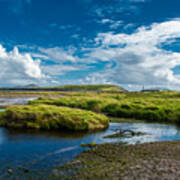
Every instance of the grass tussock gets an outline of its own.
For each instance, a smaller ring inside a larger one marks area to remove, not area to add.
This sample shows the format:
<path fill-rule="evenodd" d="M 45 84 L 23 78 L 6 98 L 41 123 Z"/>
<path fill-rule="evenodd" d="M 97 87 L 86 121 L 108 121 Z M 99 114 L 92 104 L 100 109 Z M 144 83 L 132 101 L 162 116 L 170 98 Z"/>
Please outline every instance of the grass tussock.
<path fill-rule="evenodd" d="M 30 102 L 30 104 L 44 104 L 60 106 L 64 106 L 83 109 L 105 114 L 109 116 L 121 118 L 129 118 L 145 120 L 154 121 L 169 122 L 180 123 L 180 92 L 146 92 L 144 93 L 117 93 L 115 94 L 107 93 L 94 94 L 82 93 L 82 96 L 71 96 L 59 98 L 41 98 L 34 101 Z"/>
<path fill-rule="evenodd" d="M 15 106 L 7 108 L 6 111 L 0 114 L 0 124 L 3 126 L 15 128 L 23 128 L 44 129 L 48 130 L 53 129 L 63 129 L 79 131 L 90 130 L 101 129 L 106 128 L 109 124 L 108 118 L 106 116 L 99 114 L 97 114 L 91 111 L 82 110 L 78 109 L 74 109 L 66 107 L 61 107 L 46 105 L 27 105 L 25 106 Z"/>

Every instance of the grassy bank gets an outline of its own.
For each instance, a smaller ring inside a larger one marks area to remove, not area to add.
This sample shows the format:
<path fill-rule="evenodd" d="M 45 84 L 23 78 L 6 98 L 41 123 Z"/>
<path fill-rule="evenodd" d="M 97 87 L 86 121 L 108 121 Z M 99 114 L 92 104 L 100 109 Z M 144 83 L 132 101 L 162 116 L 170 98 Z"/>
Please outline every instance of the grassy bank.
<path fill-rule="evenodd" d="M 97 149 L 86 151 L 79 155 L 75 160 L 68 164 L 64 167 L 58 169 L 59 172 L 57 176 L 62 179 L 87 180 L 87 179 L 91 180 L 112 179 L 114 180 L 119 179 L 125 180 L 129 180 L 160 179 L 178 179 L 180 176 L 180 170 L 179 172 L 180 164 L 180 158 L 179 153 L 180 145 L 180 141 L 173 141 L 169 142 L 161 142 L 149 143 L 138 145 L 131 145 L 111 144 L 107 144 L 99 145 Z"/>
<path fill-rule="evenodd" d="M 130 118 L 144 120 L 154 121 L 167 122 L 180 123 L 180 92 L 156 92 L 152 93 L 148 92 L 146 93 L 127 93 L 107 94 L 103 93 L 99 94 L 82 94 L 82 96 L 75 96 L 77 95 L 67 97 L 57 98 L 41 98 L 37 100 L 30 102 L 30 104 L 44 104 L 60 106 L 64 106 L 83 109 L 89 110 L 100 113 L 103 113 L 109 116 L 121 118 Z"/>
<path fill-rule="evenodd" d="M 46 105 L 29 105 L 25 106 L 15 106 L 7 108 L 5 112 L 1 112 L 0 119 L 0 123 L 2 126 L 14 128 L 23 128 L 44 129 L 48 130 L 55 129 L 64 129 L 80 131 L 87 130 L 103 129 L 107 127 L 109 124 L 108 118 L 106 116 L 89 111 L 82 110 L 78 109 L 74 109 L 66 107 L 61 107 Z"/>

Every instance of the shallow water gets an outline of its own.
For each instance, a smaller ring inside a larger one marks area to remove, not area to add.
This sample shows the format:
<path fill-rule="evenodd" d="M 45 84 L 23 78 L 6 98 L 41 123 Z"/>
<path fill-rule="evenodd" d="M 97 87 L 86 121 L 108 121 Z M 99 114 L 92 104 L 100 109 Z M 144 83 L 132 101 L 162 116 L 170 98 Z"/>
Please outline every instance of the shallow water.
<path fill-rule="evenodd" d="M 27 174 L 34 174 L 35 178 L 41 177 L 50 173 L 52 169 L 58 166 L 62 165 L 66 162 L 73 159 L 74 157 L 82 151 L 81 144 L 84 143 L 97 142 L 95 143 L 118 142 L 122 141 L 132 144 L 148 142 L 180 139 L 180 132 L 179 128 L 173 125 L 169 125 L 154 123 L 111 123 L 108 129 L 104 131 L 98 132 L 91 134 L 76 133 L 62 132 L 48 132 L 28 131 L 24 131 L 8 130 L 4 128 L 0 128 L 0 165 L 0 179 L 11 179 L 7 174 L 7 169 L 12 169 L 19 178 L 17 179 L 24 179 Z M 136 131 L 140 131 L 146 133 L 145 135 L 132 137 L 133 138 L 118 138 L 114 139 L 103 138 L 104 136 L 115 133 L 120 129 L 130 129 Z M 30 172 L 23 176 L 21 171 L 16 168 L 21 167 L 30 169 Z M 34 172 L 33 170 L 39 170 Z"/>
<path fill-rule="evenodd" d="M 159 141 L 171 140 L 175 140 L 180 139 L 180 128 L 174 125 L 161 124 L 155 123 L 110 123 L 109 128 L 104 131 L 99 132 L 95 132 L 91 134 L 63 132 L 42 132 L 29 130 L 19 131 L 10 129 L 0 128 L 0 179 L 6 180 L 13 179 L 16 177 L 20 180 L 29 179 L 45 179 L 46 176 L 51 173 L 54 168 L 62 165 L 67 162 L 71 160 L 81 152 L 84 150 L 79 146 L 83 143 L 87 143 L 94 142 L 98 143 L 121 142 L 125 142 L 131 144 Z M 105 136 L 116 133 L 119 129 L 130 129 L 137 132 L 142 132 L 146 135 L 136 136 L 129 138 L 102 138 Z M 27 104 L 29 100 L 37 99 L 35 98 L 0 98 L 0 106 L 3 106 L 17 104 Z M 9 168 L 13 170 L 13 175 L 9 175 L 7 172 Z M 30 170 L 30 172 L 24 173 L 21 168 L 26 168 Z M 0 111 L 4 111 L 2 108 Z"/>
<path fill-rule="evenodd" d="M 30 98 L 0 98 L 0 106 L 16 105 L 15 104 L 17 105 L 22 104 L 27 104 L 28 102 L 28 101 L 37 99 L 37 97 L 32 97 Z"/>

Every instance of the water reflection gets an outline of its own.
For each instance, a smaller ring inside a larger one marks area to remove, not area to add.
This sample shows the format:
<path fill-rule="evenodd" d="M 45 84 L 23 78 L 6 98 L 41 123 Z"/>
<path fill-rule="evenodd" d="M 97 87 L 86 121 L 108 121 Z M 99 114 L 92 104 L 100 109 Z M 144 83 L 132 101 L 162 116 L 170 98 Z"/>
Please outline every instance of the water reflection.
<path fill-rule="evenodd" d="M 98 143 L 117 142 L 122 141 L 132 144 L 157 141 L 172 140 L 180 139 L 180 132 L 179 128 L 173 125 L 160 124 L 156 123 L 111 123 L 108 129 L 104 131 L 91 133 L 89 134 L 85 133 L 65 132 L 52 132 L 25 130 L 16 130 L 0 128 L 0 164 L 2 165 L 0 168 L 0 175 L 7 171 L 7 168 L 21 167 L 25 167 L 29 169 L 36 169 L 47 172 L 54 167 L 59 166 L 68 161 L 72 159 L 83 150 L 79 146 L 83 143 L 87 143 L 94 142 Z M 147 134 L 140 136 L 135 136 L 131 138 L 103 138 L 104 136 L 116 133 L 120 129 L 130 129 L 134 131 L 143 132 Z"/>
<path fill-rule="evenodd" d="M 145 135 L 139 136 L 135 136 L 129 139 L 130 138 L 123 138 L 122 140 L 123 142 L 127 142 L 128 144 L 132 144 L 149 142 L 162 141 L 171 140 L 175 140 L 180 139 L 180 128 L 174 125 L 163 124 L 155 123 L 124 123 L 122 124 L 121 125 L 121 129 L 130 129 L 134 131 L 139 132 L 139 131 L 145 133 Z"/>
<path fill-rule="evenodd" d="M 32 97 L 30 98 L 0 98 L 0 106 L 16 105 L 15 104 L 17 105 L 22 104 L 27 104 L 28 102 L 28 101 L 37 99 L 37 97 Z"/>

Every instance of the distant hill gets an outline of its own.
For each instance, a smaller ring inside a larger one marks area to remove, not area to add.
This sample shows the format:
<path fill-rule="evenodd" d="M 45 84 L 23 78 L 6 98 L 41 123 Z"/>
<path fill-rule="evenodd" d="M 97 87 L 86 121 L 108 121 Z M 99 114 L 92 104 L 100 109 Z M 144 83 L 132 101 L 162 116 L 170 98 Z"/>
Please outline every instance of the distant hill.
<path fill-rule="evenodd" d="M 41 88 L 35 84 L 27 84 L 29 85 L 22 86 L 18 86 L 11 88 L 6 88 L 9 89 L 32 89 L 30 88 L 34 89 Z M 1 89 L 1 88 L 0 87 L 0 89 Z"/>
<path fill-rule="evenodd" d="M 119 86 L 113 85 L 108 85 L 106 84 L 102 85 L 96 84 L 94 85 L 68 85 L 56 87 L 55 88 L 62 91 L 84 91 L 82 92 L 87 91 L 93 91 L 108 92 L 123 92 L 128 91 L 123 88 Z"/>
<path fill-rule="evenodd" d="M 38 88 L 40 87 L 35 84 L 28 84 L 28 85 L 21 87 L 24 88 Z"/>
<path fill-rule="evenodd" d="M 151 88 L 149 89 L 145 89 L 141 91 L 144 92 L 153 92 L 166 91 L 172 91 L 170 89 L 166 88 Z"/>
<path fill-rule="evenodd" d="M 37 91 L 60 91 L 77 92 L 113 92 L 125 92 L 128 91 L 119 86 L 113 85 L 106 85 L 108 84 L 102 85 L 97 84 L 93 85 L 68 85 L 52 87 L 38 87 L 38 86 L 34 84 L 30 84 L 22 87 L 10 88 L 0 88 L 0 90 L 24 90 L 30 91 L 28 90 Z"/>

